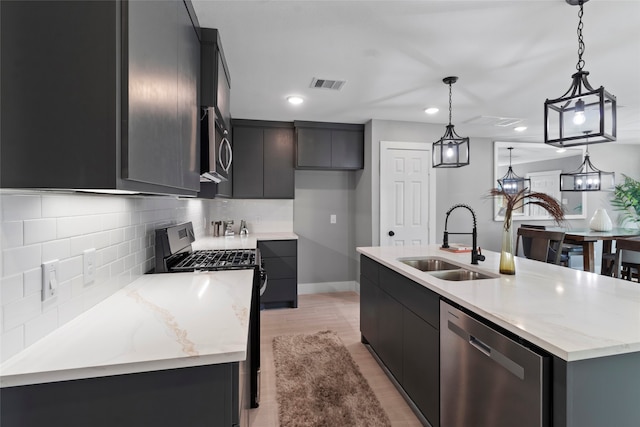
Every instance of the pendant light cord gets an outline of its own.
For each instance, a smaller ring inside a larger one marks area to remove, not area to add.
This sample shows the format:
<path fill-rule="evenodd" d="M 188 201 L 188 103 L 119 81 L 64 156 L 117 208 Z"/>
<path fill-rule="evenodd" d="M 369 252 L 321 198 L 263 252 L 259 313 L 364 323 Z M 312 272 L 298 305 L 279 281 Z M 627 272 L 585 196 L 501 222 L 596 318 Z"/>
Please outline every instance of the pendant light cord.
<path fill-rule="evenodd" d="M 585 46 L 583 38 L 582 30 L 584 25 L 582 20 L 583 14 L 583 1 L 579 2 L 580 9 L 578 14 L 579 18 L 579 23 L 577 28 L 578 42 L 578 61 L 576 65 L 576 69 L 580 72 L 584 69 L 585 62 L 582 58 L 585 50 Z"/>
<path fill-rule="evenodd" d="M 451 126 L 452 122 L 452 83 L 449 83 L 449 126 Z"/>

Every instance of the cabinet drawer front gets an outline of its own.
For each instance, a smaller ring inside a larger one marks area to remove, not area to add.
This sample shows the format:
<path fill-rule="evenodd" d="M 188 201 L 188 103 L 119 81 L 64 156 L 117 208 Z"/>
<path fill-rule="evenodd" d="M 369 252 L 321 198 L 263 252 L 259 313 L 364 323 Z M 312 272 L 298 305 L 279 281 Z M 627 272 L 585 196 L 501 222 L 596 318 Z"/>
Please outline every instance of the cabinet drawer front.
<path fill-rule="evenodd" d="M 296 300 L 297 295 L 297 279 L 276 279 L 276 280 L 269 278 L 265 292 L 260 299 L 261 303 L 280 302 Z"/>
<path fill-rule="evenodd" d="M 437 329 L 439 329 L 439 296 L 432 291 L 393 271 L 381 265 L 379 273 L 380 287 L 383 289 L 405 306 Z"/>
<path fill-rule="evenodd" d="M 379 283 L 378 268 L 379 264 L 378 263 L 363 255 L 361 255 L 360 259 L 360 263 L 361 275 L 365 277 L 376 285 L 380 284 Z"/>
<path fill-rule="evenodd" d="M 282 257 L 280 258 L 269 258 L 263 259 L 264 265 L 269 281 L 273 279 L 279 279 L 290 278 L 297 279 L 297 257 Z"/>
<path fill-rule="evenodd" d="M 297 257 L 297 240 L 271 240 L 269 241 L 259 241 L 258 245 L 262 258 L 282 257 L 286 256 L 291 257 Z"/>

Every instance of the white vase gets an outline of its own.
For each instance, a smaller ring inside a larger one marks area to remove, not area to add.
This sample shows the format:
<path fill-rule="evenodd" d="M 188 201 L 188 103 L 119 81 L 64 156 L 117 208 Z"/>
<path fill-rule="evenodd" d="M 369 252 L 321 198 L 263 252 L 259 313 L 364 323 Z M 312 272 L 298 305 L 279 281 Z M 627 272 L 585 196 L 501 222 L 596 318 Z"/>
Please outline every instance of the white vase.
<path fill-rule="evenodd" d="M 610 231 L 613 227 L 612 222 L 605 209 L 603 208 L 598 208 L 595 212 L 589 223 L 590 230 L 599 231 Z"/>

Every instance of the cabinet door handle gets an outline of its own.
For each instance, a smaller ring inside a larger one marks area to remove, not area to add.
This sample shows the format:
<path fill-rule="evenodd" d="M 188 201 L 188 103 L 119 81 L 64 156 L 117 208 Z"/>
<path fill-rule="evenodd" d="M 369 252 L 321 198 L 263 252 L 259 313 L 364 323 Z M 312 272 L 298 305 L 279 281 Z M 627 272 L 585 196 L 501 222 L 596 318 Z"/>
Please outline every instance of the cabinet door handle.
<path fill-rule="evenodd" d="M 392 237 L 395 235 L 394 231 L 389 231 L 388 234 L 391 238 Z"/>

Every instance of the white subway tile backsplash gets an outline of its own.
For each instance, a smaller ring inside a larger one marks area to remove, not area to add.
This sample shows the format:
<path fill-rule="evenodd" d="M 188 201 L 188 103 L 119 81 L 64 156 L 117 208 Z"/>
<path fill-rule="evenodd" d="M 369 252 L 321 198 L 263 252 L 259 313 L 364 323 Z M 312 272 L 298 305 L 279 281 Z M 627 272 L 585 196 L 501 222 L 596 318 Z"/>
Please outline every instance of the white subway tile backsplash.
<path fill-rule="evenodd" d="M 70 239 L 61 239 L 57 240 L 53 240 L 42 244 L 42 260 L 60 259 L 66 258 L 71 255 L 71 243 Z"/>
<path fill-rule="evenodd" d="M 91 233 L 93 234 L 84 235 L 70 238 L 70 256 L 75 256 L 82 255 L 86 249 L 96 248 L 96 237 L 101 233 Z"/>
<path fill-rule="evenodd" d="M 12 276 L 2 278 L 0 282 L 0 304 L 5 305 L 20 299 L 23 297 L 23 274 L 17 274 Z"/>
<path fill-rule="evenodd" d="M 110 231 L 110 243 L 111 245 L 115 245 L 123 242 L 125 238 L 125 234 L 123 228 L 119 228 L 114 230 Z"/>
<path fill-rule="evenodd" d="M 29 346 L 46 335 L 54 330 L 58 327 L 58 314 L 57 310 L 51 310 L 46 312 L 34 319 L 26 323 L 24 331 L 25 337 L 25 346 Z"/>
<path fill-rule="evenodd" d="M 23 272 L 40 266 L 42 262 L 41 257 L 41 245 L 31 245 L 2 250 L 3 275 L 8 276 Z"/>
<path fill-rule="evenodd" d="M 1 210 L 0 227 L 2 243 L 0 279 L 0 327 L 2 343 L 2 361 L 75 317 L 148 271 L 154 268 L 155 228 L 192 220 L 197 238 L 204 233 L 203 220 L 209 213 L 210 201 L 196 200 L 183 200 L 172 197 L 154 197 L 51 193 L 34 191 L 22 193 L 2 191 L 0 193 Z M 41 262 L 60 259 L 58 277 L 60 285 L 56 297 L 45 302 L 41 302 Z M 83 251 L 90 248 L 96 248 L 96 279 L 90 284 L 84 285 L 82 266 Z"/>
<path fill-rule="evenodd" d="M 52 218 L 40 218 L 42 219 L 24 220 L 24 244 L 26 245 L 54 240 L 57 234 L 56 229 L 56 219 Z"/>
<path fill-rule="evenodd" d="M 68 258 L 60 261 L 59 266 L 59 275 L 58 280 L 61 282 L 71 279 L 83 273 L 83 260 L 82 256 L 76 256 L 74 257 Z"/>
<path fill-rule="evenodd" d="M 41 199 L 39 195 L 2 194 L 0 197 L 0 206 L 2 210 L 2 221 L 13 221 L 17 220 L 22 221 L 29 219 L 33 219 L 42 217 L 42 210 Z"/>
<path fill-rule="evenodd" d="M 23 221 L 8 221 L 6 222 L 0 222 L 0 240 L 2 249 L 16 247 L 24 245 L 23 236 Z"/>
<path fill-rule="evenodd" d="M 19 326 L 36 317 L 41 314 L 41 296 L 39 293 L 26 296 L 19 300 L 3 306 L 3 326 L 7 331 Z"/>
<path fill-rule="evenodd" d="M 101 231 L 100 217 L 96 215 L 90 216 L 66 217 L 57 218 L 58 238 L 64 238 L 84 235 Z"/>
<path fill-rule="evenodd" d="M 24 296 L 28 296 L 36 293 L 41 295 L 42 289 L 42 271 L 41 266 L 40 268 L 36 268 L 24 272 L 23 277 L 23 282 Z M 60 259 L 58 258 L 49 258 L 52 259 Z"/>

